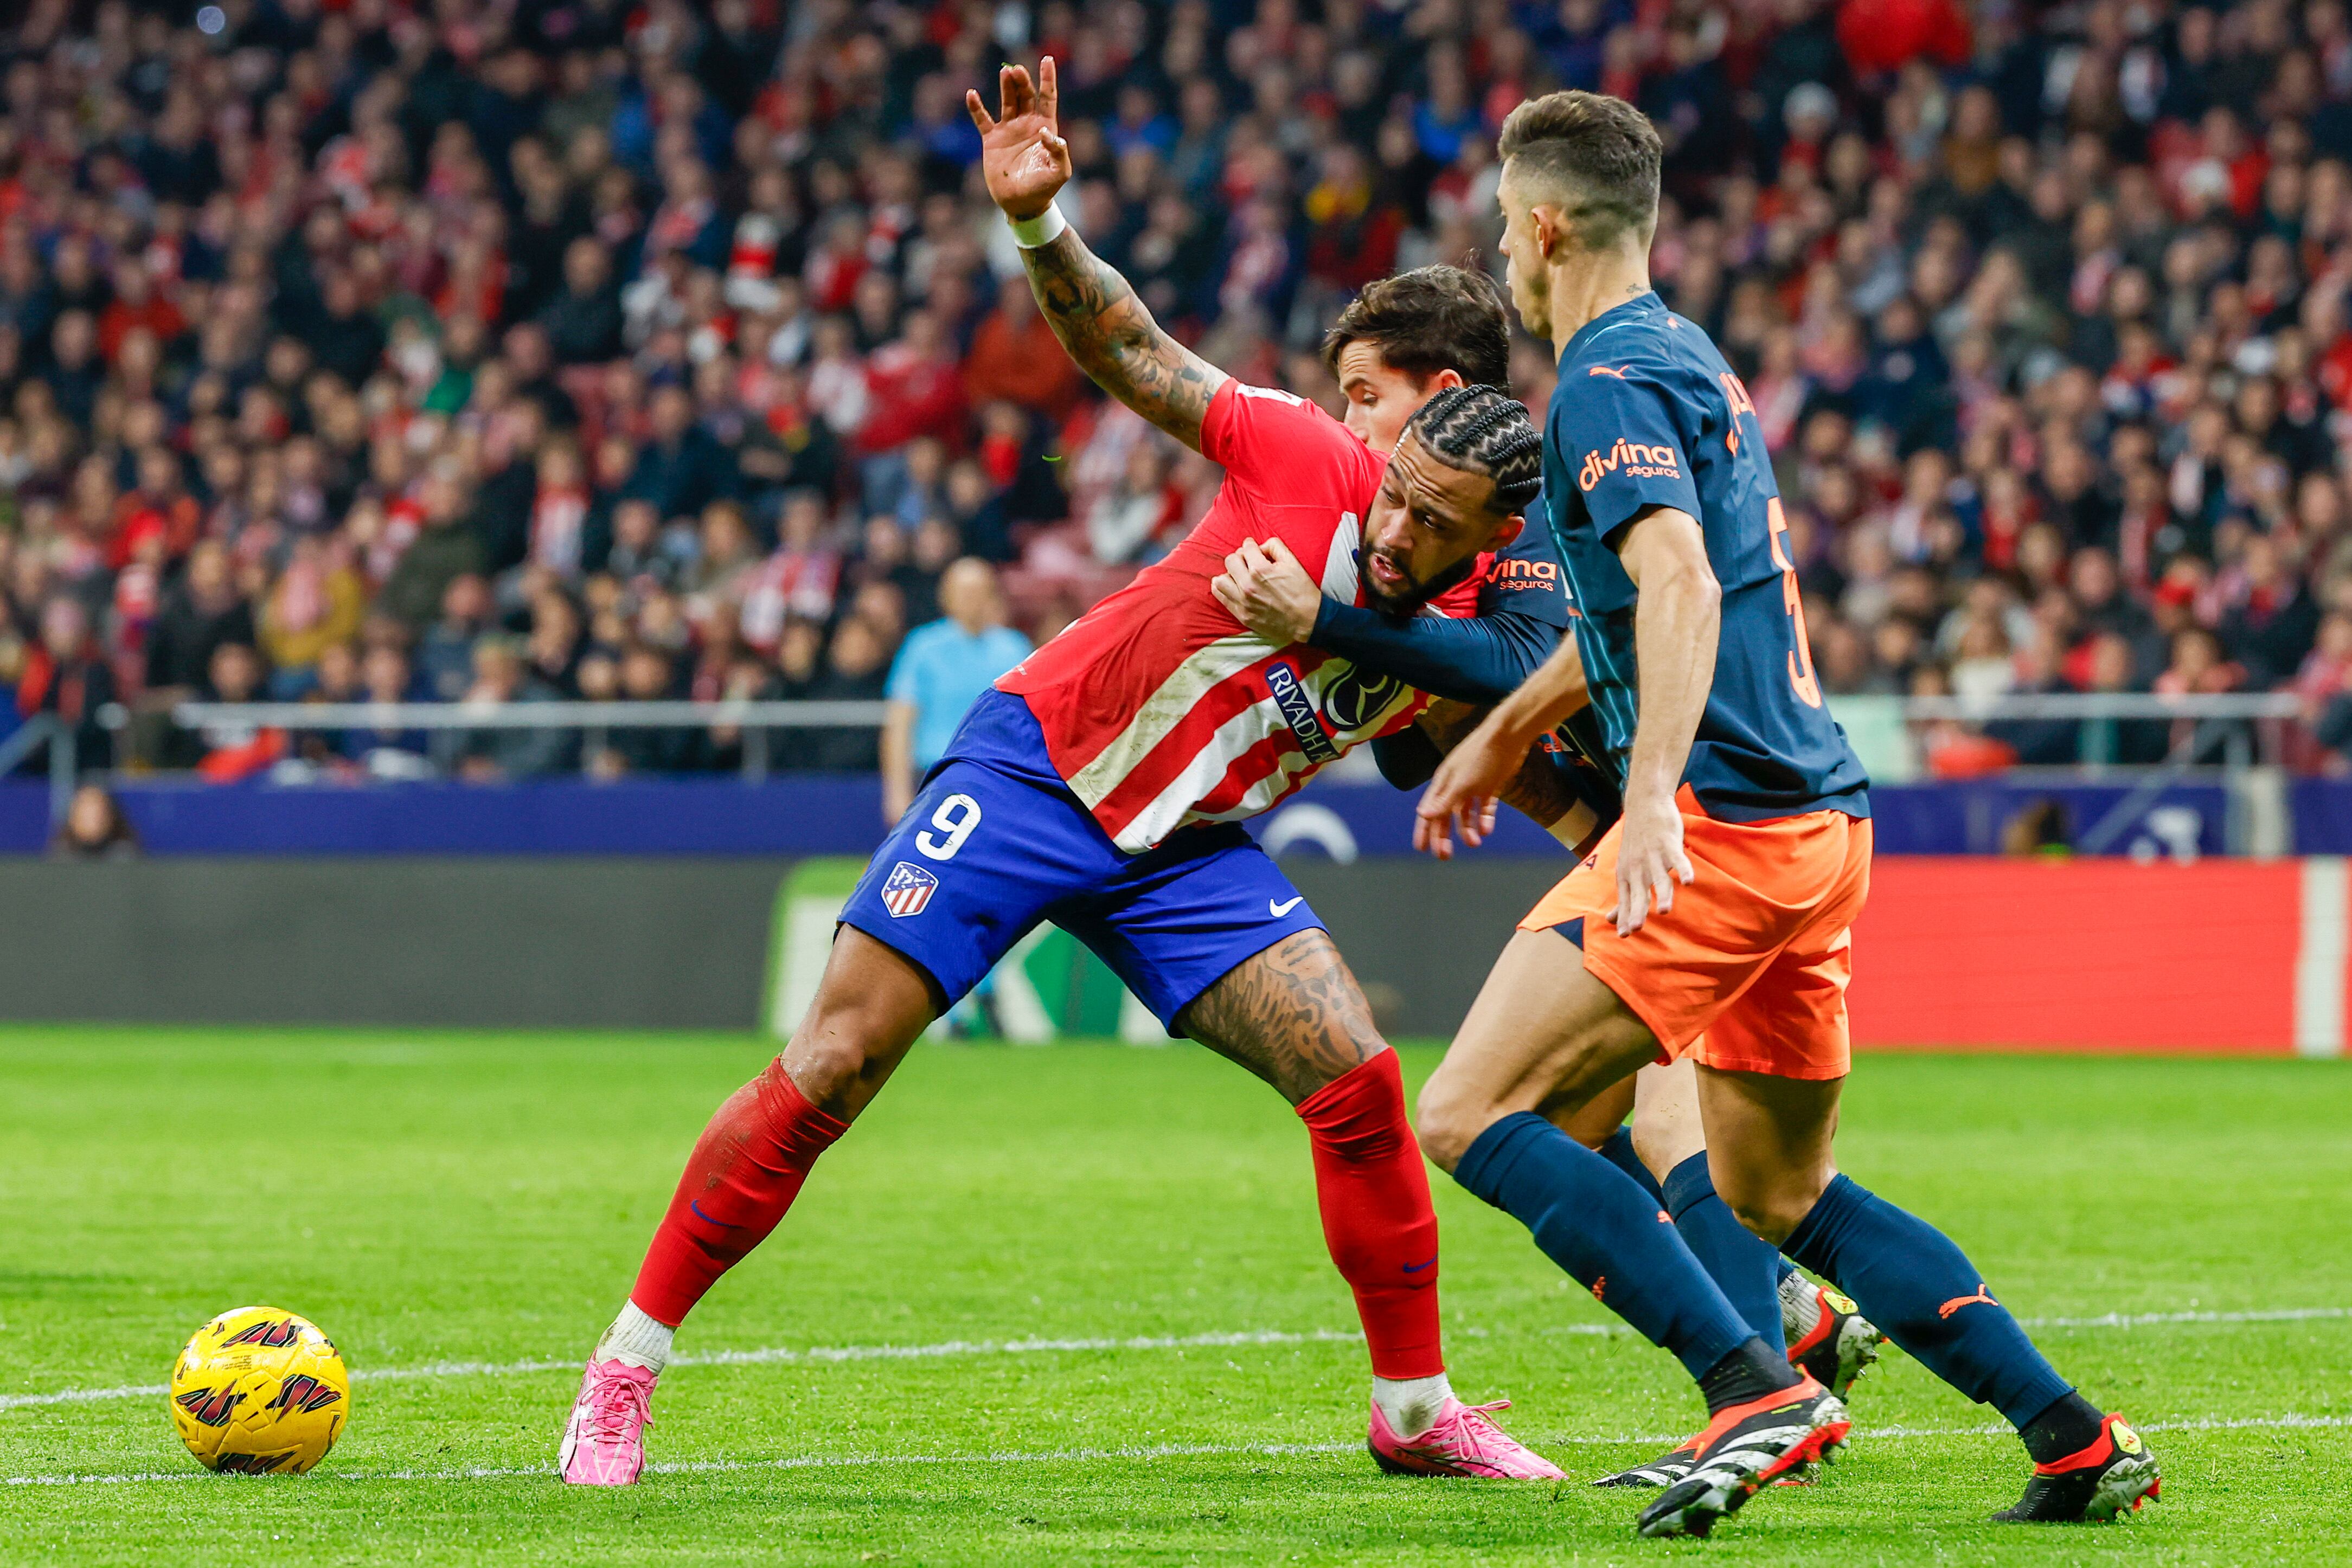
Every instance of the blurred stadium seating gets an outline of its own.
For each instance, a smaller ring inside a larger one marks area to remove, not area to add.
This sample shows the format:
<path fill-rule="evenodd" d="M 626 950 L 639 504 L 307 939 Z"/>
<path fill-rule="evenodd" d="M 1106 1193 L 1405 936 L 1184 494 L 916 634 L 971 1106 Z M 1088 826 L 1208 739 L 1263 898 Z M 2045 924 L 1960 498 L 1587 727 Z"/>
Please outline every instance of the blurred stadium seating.
<path fill-rule="evenodd" d="M 1351 289 L 1391 268 L 1495 254 L 1493 130 L 1525 95 L 1575 85 L 1633 97 L 1668 136 L 1667 199 L 1653 264 L 1662 291 L 1721 340 L 1753 391 L 1787 495 L 1817 666 L 1879 779 L 1981 779 L 1977 793 L 1921 795 L 1913 847 L 2336 848 L 2352 718 L 2352 507 L 2340 457 L 2352 429 L 2352 34 L 2341 4 L 1958 5 L 1955 0 L 1681 0 L 782 5 L 780 0 L 537 0 L 486 8 L 374 0 L 244 0 L 220 6 L 33 0 L 0 37 L 0 631 L 3 766 L 69 789 L 78 774 L 299 781 L 874 768 L 867 729 L 684 725 L 606 706 L 607 724 L 490 727 L 480 704 L 879 698 L 905 632 L 935 616 L 940 571 L 963 554 L 997 565 L 1016 624 L 1043 638 L 1158 553 L 1205 507 L 1217 471 L 1091 392 L 1038 319 L 978 175 L 960 95 L 1003 57 L 1063 59 L 1079 225 L 1176 329 L 1236 374 L 1334 399 L 1312 346 Z M 439 722 L 290 728 L 185 703 L 452 704 Z M 2160 793 L 2082 795 L 2045 770 L 2169 762 L 2195 826 L 2149 833 Z M 1546 355 L 1522 343 L 1518 391 L 1548 393 Z M 45 807 L 0 807 L 16 848 Z M 2148 698 L 2210 698 L 2201 722 Z"/>

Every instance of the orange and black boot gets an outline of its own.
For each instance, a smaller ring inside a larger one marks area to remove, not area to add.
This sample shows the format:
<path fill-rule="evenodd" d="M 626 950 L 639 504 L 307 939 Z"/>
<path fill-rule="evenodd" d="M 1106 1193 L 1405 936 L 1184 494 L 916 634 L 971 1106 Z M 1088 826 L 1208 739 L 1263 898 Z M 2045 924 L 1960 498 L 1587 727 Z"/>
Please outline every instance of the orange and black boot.
<path fill-rule="evenodd" d="M 2000 1522 L 2108 1522 L 2159 1497 L 2161 1479 L 2158 1461 L 2143 1438 L 2118 1415 L 2109 1414 L 2102 1420 L 2097 1438 L 2080 1451 L 2051 1462 L 2037 1465 L 2019 1503 L 1990 1517 Z"/>

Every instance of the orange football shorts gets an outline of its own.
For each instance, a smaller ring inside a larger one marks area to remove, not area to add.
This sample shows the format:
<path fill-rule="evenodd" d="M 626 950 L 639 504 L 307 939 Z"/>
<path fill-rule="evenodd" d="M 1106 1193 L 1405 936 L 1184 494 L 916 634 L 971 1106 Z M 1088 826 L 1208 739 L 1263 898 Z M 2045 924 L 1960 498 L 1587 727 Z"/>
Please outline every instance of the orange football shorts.
<path fill-rule="evenodd" d="M 1839 1079 L 1849 1071 L 1851 1049 L 1845 994 L 1850 978 L 1851 925 L 1867 896 L 1872 823 L 1832 810 L 1751 823 L 1722 822 L 1706 816 L 1686 786 L 1678 796 L 1695 882 L 1675 886 L 1672 910 L 1652 914 L 1631 936 L 1621 936 L 1606 914 L 1615 906 L 1618 826 L 1519 923 L 1522 930 L 1559 929 L 1582 948 L 1586 967 L 1657 1035 L 1665 1061 L 1689 1057 L 1714 1068 L 1808 1080 Z"/>

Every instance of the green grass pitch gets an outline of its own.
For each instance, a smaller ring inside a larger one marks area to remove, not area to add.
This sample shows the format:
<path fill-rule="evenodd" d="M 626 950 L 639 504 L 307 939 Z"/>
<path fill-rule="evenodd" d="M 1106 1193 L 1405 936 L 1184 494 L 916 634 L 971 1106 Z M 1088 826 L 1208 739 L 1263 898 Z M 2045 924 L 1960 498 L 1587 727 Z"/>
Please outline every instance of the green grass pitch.
<path fill-rule="evenodd" d="M 2352 1561 L 2343 1500 L 2352 1485 L 2352 1070 L 2316 1062 L 1865 1056 L 1848 1092 L 1842 1156 L 1850 1172 L 1952 1230 L 2069 1375 L 2145 1425 L 2167 1466 L 2166 1500 L 2124 1527 L 2019 1531 L 1982 1522 L 2021 1482 L 2021 1451 L 1916 1364 L 1894 1355 L 1856 1389 L 1857 1444 L 1817 1487 L 1769 1492 L 1706 1543 L 1641 1543 L 1630 1530 L 1639 1498 L 1581 1485 L 1694 1426 L 1698 1408 L 1675 1366 L 1559 1276 L 1511 1222 L 1438 1181 L 1452 1375 L 1465 1396 L 1516 1400 L 1507 1421 L 1577 1478 L 1566 1486 L 1383 1479 L 1360 1450 L 1366 1373 L 1348 1301 L 1319 1245 L 1304 1134 L 1270 1092 L 1195 1048 L 924 1049 L 815 1176 L 779 1236 L 720 1285 L 689 1325 L 656 1404 L 652 1475 L 631 1490 L 567 1492 L 548 1473 L 580 1358 L 620 1301 L 685 1151 L 711 1106 L 766 1057 L 751 1038 L 11 1029 L 0 1034 L 0 1563 L 2291 1563 Z M 340 1342 L 360 1378 L 344 1439 L 310 1478 L 206 1476 L 178 1448 L 158 1393 L 44 1403 L 37 1396 L 160 1384 L 184 1338 L 215 1311 L 258 1301 L 310 1314 Z M 820 1348 L 933 1347 L 924 1355 L 810 1354 Z"/>

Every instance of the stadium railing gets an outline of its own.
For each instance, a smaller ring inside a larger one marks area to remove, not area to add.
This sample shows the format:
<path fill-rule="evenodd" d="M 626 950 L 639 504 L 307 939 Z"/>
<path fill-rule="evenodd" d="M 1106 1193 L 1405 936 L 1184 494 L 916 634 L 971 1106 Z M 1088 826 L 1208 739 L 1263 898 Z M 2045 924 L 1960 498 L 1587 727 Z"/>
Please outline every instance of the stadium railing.
<path fill-rule="evenodd" d="M 593 745 L 611 730 L 660 728 L 734 729 L 742 732 L 742 775 L 749 779 L 764 779 L 770 770 L 772 732 L 779 730 L 880 727 L 888 706 L 881 701 L 721 700 L 674 701 L 467 703 L 184 703 L 172 709 L 173 722 L 184 729 L 234 727 L 295 731 L 466 731 L 542 729 L 583 732 Z"/>

